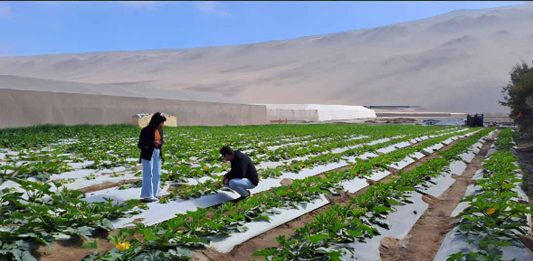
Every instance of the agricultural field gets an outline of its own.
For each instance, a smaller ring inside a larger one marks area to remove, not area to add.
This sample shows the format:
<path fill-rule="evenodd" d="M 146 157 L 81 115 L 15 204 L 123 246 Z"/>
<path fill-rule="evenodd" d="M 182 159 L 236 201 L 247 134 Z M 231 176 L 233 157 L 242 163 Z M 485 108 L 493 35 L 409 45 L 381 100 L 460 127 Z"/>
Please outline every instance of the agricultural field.
<path fill-rule="evenodd" d="M 164 158 L 161 177 L 164 194 L 159 202 L 145 203 L 139 201 L 141 181 L 137 143 L 140 129 L 130 126 L 48 126 L 0 130 L 0 260 L 343 260 L 525 260 L 533 260 L 533 254 L 523 239 L 531 234 L 531 207 L 521 187 L 521 173 L 512 150 L 513 142 L 511 129 L 474 128 L 434 126 L 345 124 L 304 124 L 226 127 L 193 127 L 165 128 Z M 237 202 L 238 194 L 220 183 L 222 175 L 229 171 L 229 164 L 221 161 L 218 150 L 225 143 L 248 154 L 258 169 L 260 184 L 252 190 L 253 196 Z M 439 204 L 442 227 L 428 227 Z"/>

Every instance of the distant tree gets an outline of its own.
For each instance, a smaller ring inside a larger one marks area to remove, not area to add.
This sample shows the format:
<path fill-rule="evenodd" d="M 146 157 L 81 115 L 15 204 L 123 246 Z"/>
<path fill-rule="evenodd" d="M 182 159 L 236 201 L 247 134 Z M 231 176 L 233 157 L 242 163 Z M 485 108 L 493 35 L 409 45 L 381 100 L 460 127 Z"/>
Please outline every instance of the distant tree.
<path fill-rule="evenodd" d="M 505 98 L 499 103 L 510 108 L 510 116 L 515 122 L 519 126 L 519 130 L 523 132 L 527 132 L 532 136 L 533 126 L 533 62 L 531 67 L 524 62 L 521 63 L 514 66 L 510 74 L 511 81 L 501 90 Z"/>

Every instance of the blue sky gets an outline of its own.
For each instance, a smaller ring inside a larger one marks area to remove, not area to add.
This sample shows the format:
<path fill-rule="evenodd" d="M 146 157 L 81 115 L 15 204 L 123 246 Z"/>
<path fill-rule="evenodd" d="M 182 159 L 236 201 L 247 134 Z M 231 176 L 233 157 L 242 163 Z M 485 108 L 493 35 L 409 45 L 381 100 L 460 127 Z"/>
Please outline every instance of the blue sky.
<path fill-rule="evenodd" d="M 0 56 L 25 55 L 103 51 L 183 48 L 240 44 L 284 39 L 373 27 L 428 17 L 459 9 L 473 9 L 513 5 L 521 2 L 0 2 Z"/>

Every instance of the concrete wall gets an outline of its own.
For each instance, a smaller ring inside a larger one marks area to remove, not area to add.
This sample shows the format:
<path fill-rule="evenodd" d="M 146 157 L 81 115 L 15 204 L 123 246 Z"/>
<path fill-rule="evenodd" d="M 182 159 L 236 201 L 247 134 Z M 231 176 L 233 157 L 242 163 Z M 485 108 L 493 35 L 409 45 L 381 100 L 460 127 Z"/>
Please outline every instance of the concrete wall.
<path fill-rule="evenodd" d="M 45 124 L 63 124 L 67 125 L 84 124 L 113 124 L 122 123 L 131 124 L 132 115 L 143 112 L 152 112 L 159 111 L 173 115 L 178 118 L 178 125 L 232 125 L 267 124 L 266 106 L 256 105 L 228 104 L 220 103 L 141 98 L 85 94 L 63 93 L 0 89 L 0 128 L 27 126 Z"/>

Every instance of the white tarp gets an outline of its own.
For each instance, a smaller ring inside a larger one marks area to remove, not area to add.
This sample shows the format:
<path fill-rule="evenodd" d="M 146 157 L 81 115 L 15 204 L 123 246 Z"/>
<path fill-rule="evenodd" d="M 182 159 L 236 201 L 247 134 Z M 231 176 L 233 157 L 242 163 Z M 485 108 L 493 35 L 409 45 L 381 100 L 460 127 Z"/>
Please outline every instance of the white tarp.
<path fill-rule="evenodd" d="M 457 160 L 450 163 L 449 168 L 452 174 L 458 175 L 458 176 L 462 175 L 462 174 L 466 169 L 467 165 L 461 160 L 462 161 Z"/>
<path fill-rule="evenodd" d="M 349 193 L 354 193 L 364 188 L 369 186 L 369 184 L 366 180 L 366 179 L 361 178 L 358 177 L 354 178 L 354 179 L 342 182 L 342 185 L 345 191 Z"/>
<path fill-rule="evenodd" d="M 308 104 L 264 104 L 267 108 L 267 118 L 270 120 L 286 120 L 317 121 L 323 121 L 346 120 L 357 119 L 376 118 L 376 114 L 375 111 L 362 106 L 340 105 L 309 104 Z M 280 119 L 276 119 L 277 116 Z"/>
<path fill-rule="evenodd" d="M 447 190 L 455 183 L 456 179 L 453 178 L 449 172 L 444 172 L 440 175 L 431 179 L 431 181 L 436 184 L 432 184 L 426 188 L 421 188 L 420 190 L 430 195 L 435 197 L 439 197 L 441 195 Z"/>
<path fill-rule="evenodd" d="M 477 250 L 476 249 L 475 245 L 467 243 L 467 238 L 462 235 L 457 233 L 458 231 L 458 227 L 455 227 L 446 235 L 440 248 L 433 260 L 436 261 L 445 261 L 449 255 L 461 251 L 468 252 Z M 502 248 L 503 254 L 503 260 L 529 261 L 533 259 L 533 253 L 526 247 L 507 246 Z"/>
<path fill-rule="evenodd" d="M 321 207 L 329 203 L 325 196 L 321 195 L 319 198 L 308 203 L 299 203 L 296 208 L 292 209 L 282 208 L 276 208 L 272 210 L 278 213 L 274 214 L 270 213 L 264 214 L 270 218 L 270 221 L 255 221 L 247 223 L 243 226 L 246 230 L 243 232 L 231 233 L 229 237 L 216 237 L 211 239 L 210 246 L 222 253 L 228 253 L 236 246 L 254 237 L 262 234 L 278 226 L 286 223 L 296 218 Z"/>
<path fill-rule="evenodd" d="M 354 257 L 348 254 L 343 257 L 343 260 L 362 260 L 366 261 L 375 260 L 380 260 L 379 248 L 384 237 L 390 237 L 398 239 L 404 239 L 412 228 L 428 207 L 428 204 L 423 201 L 421 194 L 414 192 L 410 192 L 410 200 L 414 203 L 400 206 L 395 206 L 396 210 L 387 216 L 385 221 L 390 225 L 390 229 L 385 229 L 381 227 L 377 227 L 377 228 L 381 235 L 375 236 L 365 242 L 356 242 L 351 244 L 354 248 Z"/>

